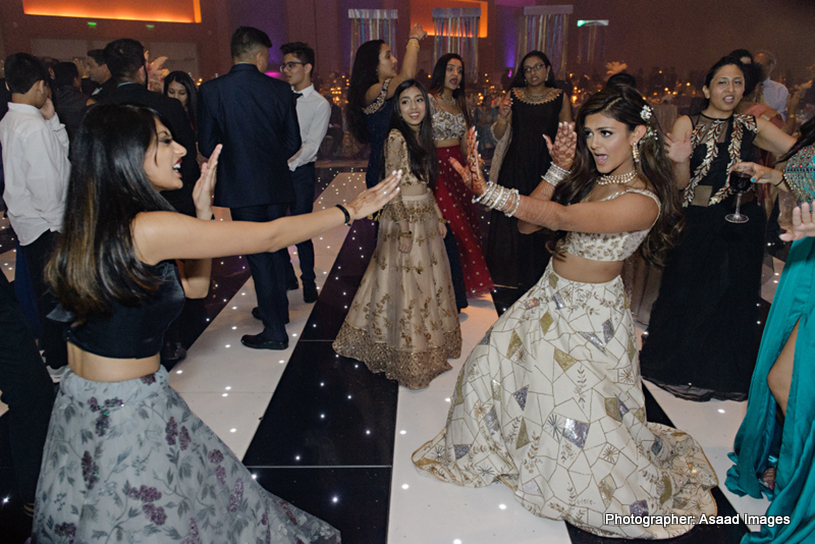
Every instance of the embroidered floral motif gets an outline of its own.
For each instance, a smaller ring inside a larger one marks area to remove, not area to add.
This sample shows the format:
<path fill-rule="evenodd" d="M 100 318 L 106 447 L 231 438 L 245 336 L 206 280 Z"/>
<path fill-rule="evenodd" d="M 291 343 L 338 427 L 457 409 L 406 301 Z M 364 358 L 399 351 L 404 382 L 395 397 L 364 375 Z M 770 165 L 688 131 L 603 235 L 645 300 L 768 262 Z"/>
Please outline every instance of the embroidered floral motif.
<path fill-rule="evenodd" d="M 387 79 L 382 83 L 382 87 L 380 93 L 375 100 L 375 101 L 363 109 L 363 111 L 366 115 L 370 115 L 375 113 L 381 109 L 387 100 L 388 88 L 392 79 Z"/>
<path fill-rule="evenodd" d="M 98 479 L 98 467 L 91 456 L 90 452 L 85 451 L 81 460 L 82 468 L 82 474 L 88 490 L 91 490 Z"/>

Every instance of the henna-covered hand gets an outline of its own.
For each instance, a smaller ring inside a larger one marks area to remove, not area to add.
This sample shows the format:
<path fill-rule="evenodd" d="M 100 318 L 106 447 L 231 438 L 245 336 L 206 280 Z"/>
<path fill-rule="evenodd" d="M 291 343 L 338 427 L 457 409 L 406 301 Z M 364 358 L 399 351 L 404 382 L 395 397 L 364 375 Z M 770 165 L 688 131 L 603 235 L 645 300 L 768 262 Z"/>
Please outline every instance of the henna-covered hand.
<path fill-rule="evenodd" d="M 553 163 L 565 170 L 570 170 L 573 162 L 575 153 L 577 136 L 573 123 L 563 122 L 559 122 L 554 145 L 548 135 L 543 136 L 546 141 Z"/>
<path fill-rule="evenodd" d="M 465 186 L 472 190 L 477 195 L 481 195 L 486 189 L 486 183 L 481 166 L 481 160 L 478 151 L 478 143 L 477 134 L 472 126 L 467 133 L 467 143 L 468 151 L 466 167 L 453 158 L 449 158 L 449 162 L 460 176 Z"/>

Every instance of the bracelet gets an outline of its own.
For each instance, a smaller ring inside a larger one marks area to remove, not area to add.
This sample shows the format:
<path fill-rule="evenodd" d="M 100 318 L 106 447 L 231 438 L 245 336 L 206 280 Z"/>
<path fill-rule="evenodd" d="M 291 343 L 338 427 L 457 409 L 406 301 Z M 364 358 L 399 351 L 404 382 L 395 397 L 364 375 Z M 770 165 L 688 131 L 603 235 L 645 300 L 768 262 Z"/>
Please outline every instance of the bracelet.
<path fill-rule="evenodd" d="M 412 239 L 413 238 L 413 234 L 412 231 L 402 232 L 401 230 L 399 233 L 399 237 L 402 238 Z"/>
<path fill-rule="evenodd" d="M 409 42 L 411 40 L 416 40 L 418 42 L 421 40 L 418 37 L 414 36 L 410 36 L 409 38 Z"/>
<path fill-rule="evenodd" d="M 482 202 L 488 194 L 489 192 L 493 190 L 495 185 L 494 182 L 490 181 L 487 184 L 485 191 L 480 195 L 474 196 L 472 199 L 472 203 L 477 204 Z"/>
<path fill-rule="evenodd" d="M 443 217 L 439 219 L 440 224 L 447 224 L 447 219 L 446 221 Z"/>
<path fill-rule="evenodd" d="M 780 181 L 776 184 L 772 184 L 776 187 L 780 187 L 781 184 L 785 182 L 785 177 L 783 174 L 782 177 Z"/>
<path fill-rule="evenodd" d="M 554 187 L 555 187 L 569 175 L 570 171 L 564 169 L 560 167 L 553 162 L 547 171 L 542 177 L 542 178 Z"/>
<path fill-rule="evenodd" d="M 407 44 L 407 47 L 414 47 L 418 50 L 422 49 L 421 48 L 418 41 L 415 43 L 409 40 Z"/>
<path fill-rule="evenodd" d="M 504 212 L 507 217 L 513 217 L 517 211 L 520 205 L 521 197 L 518 189 L 512 189 L 511 192 L 515 198 L 514 206 L 511 211 Z"/>
<path fill-rule="evenodd" d="M 346 226 L 351 226 L 351 217 L 349 212 L 343 205 L 337 204 L 336 207 L 338 208 L 343 212 L 344 216 L 344 222 Z"/>

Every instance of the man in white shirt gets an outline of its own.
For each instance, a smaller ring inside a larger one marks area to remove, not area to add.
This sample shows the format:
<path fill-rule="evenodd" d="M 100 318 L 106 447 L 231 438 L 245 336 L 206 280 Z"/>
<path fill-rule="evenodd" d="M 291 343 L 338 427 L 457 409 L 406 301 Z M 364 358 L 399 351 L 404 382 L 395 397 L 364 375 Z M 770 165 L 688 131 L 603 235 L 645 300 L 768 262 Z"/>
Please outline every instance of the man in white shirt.
<path fill-rule="evenodd" d="M 282 45 L 280 49 L 284 55 L 281 69 L 297 98 L 296 108 L 302 144 L 299 150 L 287 160 L 295 193 L 295 201 L 289 213 L 296 215 L 312 212 L 316 185 L 315 161 L 320 146 L 327 132 L 331 110 L 327 100 L 315 91 L 312 80 L 315 57 L 313 49 L 303 42 L 295 42 Z M 317 301 L 314 267 L 314 251 L 311 239 L 296 245 L 300 262 L 304 301 L 308 303 Z M 292 266 L 289 262 L 288 279 L 289 285 L 297 285 L 297 280 Z"/>
<path fill-rule="evenodd" d="M 775 56 L 770 51 L 760 51 L 755 56 L 753 61 L 761 67 L 764 78 L 762 86 L 763 101 L 769 106 L 777 110 L 785 121 L 788 114 L 787 108 L 788 94 L 788 89 L 781 83 L 770 80 L 771 74 L 777 64 Z"/>
<path fill-rule="evenodd" d="M 42 344 L 48 365 L 55 369 L 67 365 L 66 345 L 62 339 L 61 326 L 45 317 L 56 305 L 56 299 L 48 292 L 44 279 L 44 270 L 61 225 L 70 169 L 68 154 L 69 141 L 65 127 L 61 124 L 50 97 L 49 74 L 44 64 L 36 57 L 22 52 L 8 57 L 5 64 L 6 83 L 12 96 L 8 112 L 0 122 L 0 135 L 5 183 L 3 196 L 12 228 L 16 235 L 27 263 L 42 325 Z"/>

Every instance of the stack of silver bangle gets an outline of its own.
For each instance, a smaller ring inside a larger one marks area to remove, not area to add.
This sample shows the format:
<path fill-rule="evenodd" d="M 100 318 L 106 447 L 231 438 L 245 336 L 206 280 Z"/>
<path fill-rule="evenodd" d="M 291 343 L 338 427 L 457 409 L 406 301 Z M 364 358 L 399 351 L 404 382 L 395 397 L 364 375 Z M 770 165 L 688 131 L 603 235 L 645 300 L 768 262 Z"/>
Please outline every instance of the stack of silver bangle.
<path fill-rule="evenodd" d="M 570 171 L 564 169 L 558 166 L 553 162 L 550 166 L 546 173 L 544 174 L 543 179 L 555 187 L 562 181 L 567 177 Z"/>
<path fill-rule="evenodd" d="M 493 182 L 488 182 L 485 191 L 479 196 L 473 198 L 472 202 L 481 204 L 492 209 L 505 210 L 509 202 L 511 211 L 504 211 L 506 216 L 511 217 L 515 214 L 520 204 L 520 195 L 518 189 L 508 189 Z"/>

